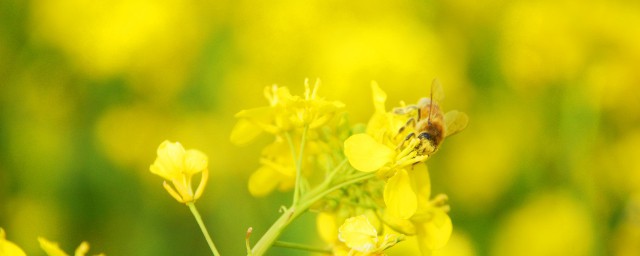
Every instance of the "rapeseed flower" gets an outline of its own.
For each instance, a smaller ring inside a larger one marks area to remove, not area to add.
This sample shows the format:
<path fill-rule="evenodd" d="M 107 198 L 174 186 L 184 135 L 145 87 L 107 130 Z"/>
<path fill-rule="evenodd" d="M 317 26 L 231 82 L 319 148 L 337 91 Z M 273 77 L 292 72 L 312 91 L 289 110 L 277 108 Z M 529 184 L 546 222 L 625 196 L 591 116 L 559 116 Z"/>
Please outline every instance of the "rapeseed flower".
<path fill-rule="evenodd" d="M 376 179 L 371 179 L 366 182 L 349 186 L 326 197 L 324 202 L 315 206 L 313 210 L 319 211 L 316 221 L 318 233 L 323 240 L 331 244 L 336 244 L 338 241 L 339 227 L 348 219 L 355 216 L 366 216 L 370 224 L 377 230 L 382 230 L 384 225 L 379 218 L 384 207 L 384 203 L 381 199 L 384 182 Z"/>
<path fill-rule="evenodd" d="M 274 135 L 274 141 L 263 150 L 260 160 L 261 165 L 251 176 L 248 183 L 250 193 L 255 196 L 265 196 L 275 189 L 285 191 L 295 187 L 299 175 L 303 177 L 310 173 L 308 168 L 312 162 L 324 157 L 323 155 L 329 151 L 327 143 L 323 142 L 318 128 L 327 126 L 333 118 L 344 106 L 340 101 L 328 101 L 318 96 L 319 80 L 311 87 L 306 79 L 305 84 L 305 91 L 302 96 L 292 95 L 288 88 L 275 85 L 265 88 L 264 93 L 270 105 L 241 111 L 236 114 L 238 121 L 230 136 L 231 141 L 236 144 L 245 144 L 264 132 Z M 299 149 L 294 145 L 301 145 Z"/>
<path fill-rule="evenodd" d="M 339 229 L 338 239 L 345 244 L 342 246 L 338 246 L 334 248 L 335 255 L 343 255 L 372 256 L 385 255 L 383 251 L 403 240 L 403 235 L 388 234 L 383 237 L 379 237 L 376 228 L 370 223 L 368 218 L 364 214 L 346 219 L 343 225 Z"/>
<path fill-rule="evenodd" d="M 366 133 L 353 135 L 344 142 L 344 152 L 350 163 L 357 170 L 367 172 L 377 171 L 379 176 L 387 181 L 384 191 L 384 201 L 390 214 L 403 219 L 407 219 L 414 215 L 418 207 L 418 198 L 416 194 L 416 189 L 410 175 L 414 166 L 425 161 L 437 150 L 437 146 L 426 139 L 418 136 L 422 131 L 416 131 L 414 127 L 410 125 L 410 117 L 404 114 L 399 114 L 395 111 L 387 111 L 385 105 L 387 95 L 376 83 L 372 83 L 373 99 L 375 111 L 367 126 Z M 449 136 L 465 128 L 467 120 L 466 115 L 456 111 L 452 111 L 444 115 L 444 136 Z M 427 99 L 430 104 L 437 104 Z"/>
<path fill-rule="evenodd" d="M 394 229 L 406 235 L 415 235 L 417 239 L 419 247 L 423 255 L 429 255 L 431 251 L 438 249 L 444 246 L 450 238 L 452 231 L 452 222 L 448 215 L 449 207 L 446 203 L 447 198 L 443 193 L 430 200 L 431 194 L 431 187 L 429 174 L 426 165 L 419 165 L 410 172 L 411 179 L 416 189 L 417 208 L 415 213 L 408 219 L 399 218 L 387 212 L 383 216 L 384 222 Z"/>
<path fill-rule="evenodd" d="M 347 219 L 344 223 L 339 229 L 339 240 L 345 243 L 348 247 L 360 252 L 369 252 L 375 249 L 378 239 L 377 232 L 374 226 L 370 224 L 366 216 L 362 215 L 360 216 L 354 217 Z"/>
<path fill-rule="evenodd" d="M 465 128 L 467 120 L 467 116 L 457 111 L 451 111 L 443 115 L 440 111 L 438 105 L 427 108 L 428 104 L 437 104 L 437 99 L 425 98 L 421 100 L 422 107 L 412 106 L 402 106 L 391 111 L 387 111 L 385 106 L 386 94 L 374 82 L 372 86 L 375 111 L 367 126 L 366 132 L 353 135 L 344 142 L 344 152 L 351 165 L 357 170 L 364 172 L 374 172 L 385 182 L 383 191 L 384 207 L 378 211 L 383 223 L 393 229 L 405 235 L 416 236 L 420 249 L 424 255 L 428 255 L 432 251 L 445 245 L 452 233 L 452 225 L 448 213 L 449 207 L 446 203 L 447 196 L 439 195 L 431 199 L 431 187 L 428 171 L 423 163 L 436 151 L 440 141 L 430 139 L 431 133 L 423 135 L 426 131 L 415 125 L 418 120 L 413 120 L 409 114 L 416 113 L 429 118 L 429 126 L 436 122 L 442 122 L 442 131 L 443 138 L 451 135 Z M 434 114 L 426 113 L 423 111 L 434 111 Z"/>
<path fill-rule="evenodd" d="M 230 138 L 233 143 L 238 144 L 243 144 L 247 143 L 257 136 L 263 131 L 275 135 L 306 127 L 310 129 L 314 129 L 320 127 L 328 122 L 339 111 L 344 108 L 344 104 L 338 101 L 328 101 L 316 95 L 321 82 L 317 80 L 312 89 L 306 79 L 304 96 L 292 95 L 287 87 L 279 87 L 275 85 L 265 88 L 264 92 L 265 96 L 269 102 L 269 106 L 261 107 L 240 111 L 235 115 L 239 120 L 232 132 Z"/>
<path fill-rule="evenodd" d="M 179 202 L 184 203 L 194 202 L 202 195 L 208 179 L 208 158 L 205 154 L 198 150 L 193 149 L 185 150 L 183 146 L 178 142 L 173 143 L 165 139 L 159 146 L 157 150 L 157 157 L 155 161 L 150 167 L 150 171 L 155 174 L 160 176 L 166 180 L 163 185 L 167 192 Z M 199 184 L 194 194 L 192 188 L 192 182 L 193 176 L 198 173 L 202 174 Z M 173 187 L 166 182 L 171 180 Z"/>
<path fill-rule="evenodd" d="M 375 111 L 367 127 L 366 133 L 353 135 L 344 142 L 344 152 L 350 163 L 355 169 L 365 172 L 379 171 L 380 176 L 387 179 L 384 196 L 385 202 L 389 211 L 395 215 L 406 219 L 413 215 L 417 207 L 415 194 L 412 189 L 406 169 L 427 159 L 429 155 L 418 155 L 414 148 L 419 143 L 419 139 L 415 138 L 410 139 L 408 145 L 403 148 L 398 147 L 402 138 L 396 138 L 397 133 L 406 121 L 405 117 L 385 111 L 386 93 L 379 88 L 377 84 L 373 82 L 372 86 Z"/>
<path fill-rule="evenodd" d="M 282 191 L 290 189 L 295 185 L 295 176 L 296 172 L 293 159 L 287 144 L 283 139 L 277 139 L 272 143 L 264 148 L 260 160 L 261 166 L 250 176 L 248 184 L 249 192 L 254 196 L 264 196 L 268 194 L 276 188 Z"/>

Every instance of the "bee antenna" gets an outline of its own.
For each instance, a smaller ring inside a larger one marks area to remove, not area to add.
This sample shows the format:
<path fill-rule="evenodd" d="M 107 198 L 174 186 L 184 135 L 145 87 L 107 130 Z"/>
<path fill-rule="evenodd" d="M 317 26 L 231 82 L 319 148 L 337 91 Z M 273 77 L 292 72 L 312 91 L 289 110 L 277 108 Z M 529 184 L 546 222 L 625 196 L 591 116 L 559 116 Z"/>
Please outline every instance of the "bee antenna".
<path fill-rule="evenodd" d="M 431 120 L 433 109 L 434 102 L 433 95 L 434 91 L 434 87 L 433 83 L 431 87 L 430 98 L 430 105 L 428 118 L 428 122 L 429 126 L 431 124 Z"/>

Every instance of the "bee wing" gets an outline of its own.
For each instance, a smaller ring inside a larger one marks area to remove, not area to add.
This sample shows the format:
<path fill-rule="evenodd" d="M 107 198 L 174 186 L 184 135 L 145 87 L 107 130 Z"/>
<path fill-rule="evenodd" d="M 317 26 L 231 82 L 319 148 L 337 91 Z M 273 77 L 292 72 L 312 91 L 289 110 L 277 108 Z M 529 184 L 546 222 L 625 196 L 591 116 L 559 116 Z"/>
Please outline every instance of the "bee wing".
<path fill-rule="evenodd" d="M 438 103 L 444 99 L 444 92 L 442 86 L 437 78 L 432 81 L 431 90 L 431 99 L 437 103 Z"/>
<path fill-rule="evenodd" d="M 458 110 L 453 110 L 448 112 L 447 112 L 444 117 L 445 125 L 445 137 L 447 137 L 455 134 L 465 129 L 468 123 L 468 117 L 465 113 L 457 111 Z"/>

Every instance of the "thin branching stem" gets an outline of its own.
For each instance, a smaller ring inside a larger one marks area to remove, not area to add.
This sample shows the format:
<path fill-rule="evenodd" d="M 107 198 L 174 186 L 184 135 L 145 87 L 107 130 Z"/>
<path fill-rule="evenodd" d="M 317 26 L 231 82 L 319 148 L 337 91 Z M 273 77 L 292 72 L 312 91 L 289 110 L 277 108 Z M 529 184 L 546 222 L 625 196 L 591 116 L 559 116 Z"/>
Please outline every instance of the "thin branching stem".
<path fill-rule="evenodd" d="M 186 204 L 189 208 L 194 216 L 210 248 L 214 256 L 220 256 L 220 255 L 209 234 L 195 205 L 193 202 L 188 202 L 190 203 L 186 203 Z"/>
<path fill-rule="evenodd" d="M 282 241 L 277 241 L 272 245 L 275 247 L 287 248 L 301 250 L 312 252 L 324 253 L 325 254 L 332 254 L 332 252 L 330 249 L 320 248 L 310 246 L 302 244 L 295 243 Z"/>
<path fill-rule="evenodd" d="M 302 132 L 300 146 L 297 152 L 290 134 L 289 132 L 285 133 L 285 136 L 288 142 L 290 148 L 296 171 L 295 184 L 293 196 L 293 201 L 292 205 L 296 205 L 301 195 L 302 177 L 302 163 L 308 128 L 309 126 L 305 125 Z"/>

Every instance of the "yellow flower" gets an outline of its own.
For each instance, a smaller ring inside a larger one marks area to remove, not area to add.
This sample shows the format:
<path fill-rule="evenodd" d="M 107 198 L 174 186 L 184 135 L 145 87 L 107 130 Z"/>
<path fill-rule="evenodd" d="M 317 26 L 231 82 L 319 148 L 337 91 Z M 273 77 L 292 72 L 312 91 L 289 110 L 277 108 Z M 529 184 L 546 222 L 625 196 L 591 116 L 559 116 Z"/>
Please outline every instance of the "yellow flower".
<path fill-rule="evenodd" d="M 58 245 L 57 243 L 49 241 L 46 239 L 42 237 L 38 237 L 38 240 L 42 249 L 43 249 L 48 256 L 68 256 L 68 254 L 61 250 Z M 84 256 L 89 250 L 89 245 L 88 243 L 83 241 L 77 248 L 75 251 L 74 256 Z M 99 254 L 99 256 L 104 256 L 104 254 Z"/>
<path fill-rule="evenodd" d="M 328 157 L 327 144 L 317 128 L 329 126 L 334 123 L 328 124 L 339 111 L 344 108 L 344 104 L 337 101 L 328 101 L 318 96 L 317 92 L 320 84 L 318 79 L 312 88 L 305 79 L 305 91 L 302 96 L 292 95 L 288 88 L 275 85 L 265 88 L 264 93 L 270 105 L 241 111 L 236 114 L 238 121 L 231 133 L 230 140 L 235 144 L 246 144 L 265 131 L 275 136 L 275 141 L 263 150 L 260 160 L 261 166 L 251 175 L 248 185 L 250 193 L 254 196 L 265 196 L 278 187 L 281 192 L 294 187 L 298 178 L 305 178 L 309 175 L 311 169 L 308 165 Z M 304 145 L 300 152 L 305 152 L 298 156 L 293 145 Z M 299 177 L 297 171 L 301 172 Z M 297 166 L 298 162 L 302 166 Z"/>
<path fill-rule="evenodd" d="M 417 210 L 417 196 L 411 183 L 412 181 L 408 172 L 404 169 L 400 169 L 390 178 L 388 180 L 384 190 L 384 199 L 388 212 L 394 216 L 397 216 L 404 219 L 410 218 Z"/>
<path fill-rule="evenodd" d="M 343 103 L 336 101 L 331 102 L 317 96 L 317 91 L 320 84 L 320 80 L 317 80 L 312 90 L 307 80 L 305 80 L 305 92 L 303 97 L 292 95 L 287 87 L 278 87 L 276 84 L 271 87 L 266 87 L 264 91 L 265 96 L 269 102 L 269 106 L 243 110 L 236 114 L 236 118 L 240 119 L 232 131 L 230 138 L 233 143 L 241 145 L 247 143 L 257 136 L 263 131 L 276 135 L 297 128 L 307 127 L 311 129 L 317 128 L 325 124 L 340 110 L 345 107 Z"/>
<path fill-rule="evenodd" d="M 248 184 L 249 192 L 254 196 L 265 196 L 277 188 L 282 191 L 290 189 L 295 185 L 295 169 L 294 162 L 287 144 L 284 140 L 278 139 L 271 144 L 265 147 L 260 160 L 261 166 L 250 176 Z"/>
<path fill-rule="evenodd" d="M 432 251 L 444 247 L 447 243 L 451 235 L 453 229 L 451 220 L 447 213 L 449 207 L 442 207 L 440 204 L 444 201 L 438 200 L 443 197 L 437 197 L 433 201 L 433 206 L 428 208 L 421 209 L 410 219 L 416 228 L 416 235 L 420 249 L 423 253 L 423 255 L 428 255 Z"/>
<path fill-rule="evenodd" d="M 354 217 L 347 219 L 344 223 L 339 229 L 339 233 L 338 237 L 340 241 L 344 242 L 348 247 L 360 252 L 369 252 L 373 250 L 378 242 L 378 238 L 376 229 L 369 222 L 366 216 L 362 215 L 360 216 Z"/>
<path fill-rule="evenodd" d="M 338 241 L 339 227 L 340 222 L 338 217 L 335 213 L 325 212 L 321 212 L 317 214 L 316 223 L 316 228 L 320 237 L 325 241 L 329 243 L 334 244 Z"/>
<path fill-rule="evenodd" d="M 452 232 L 452 225 L 451 220 L 447 214 L 449 207 L 446 203 L 446 195 L 439 195 L 430 201 L 431 191 L 430 178 L 426 165 L 420 165 L 410 172 L 412 183 L 416 190 L 416 194 L 417 208 L 414 214 L 408 219 L 398 218 L 388 211 L 383 216 L 384 222 L 394 229 L 406 235 L 415 235 L 417 239 L 420 249 L 423 255 L 430 255 L 431 251 L 443 247 L 448 241 Z"/>
<path fill-rule="evenodd" d="M 276 189 L 280 191 L 286 191 L 294 187 L 296 179 L 295 161 L 293 159 L 290 147 L 287 141 L 280 136 L 276 136 L 275 140 L 264 148 L 259 161 L 261 166 L 249 177 L 248 188 L 250 193 L 254 196 L 259 197 L 267 195 Z M 313 138 L 309 138 L 306 144 L 304 154 L 301 161 L 302 169 L 301 175 L 305 178 L 310 176 L 312 172 L 313 163 L 317 162 L 319 158 L 323 156 L 327 150 L 328 146 L 323 142 Z M 292 138 L 293 144 L 300 143 L 298 138 Z M 317 134 L 308 133 L 308 137 L 317 137 Z"/>
<path fill-rule="evenodd" d="M 409 140 L 406 146 L 402 148 L 398 147 L 404 138 L 396 138 L 397 132 L 406 122 L 406 117 L 385 111 L 386 94 L 379 88 L 377 84 L 373 82 L 372 86 L 375 111 L 368 124 L 366 133 L 353 135 L 344 141 L 344 152 L 350 163 L 355 169 L 365 172 L 378 171 L 381 177 L 389 178 L 385 187 L 384 200 L 389 210 L 396 216 L 407 219 L 414 214 L 417 206 L 416 197 L 411 187 L 406 169 L 427 159 L 429 155 L 419 155 L 414 149 L 420 141 L 415 137 Z"/>
<path fill-rule="evenodd" d="M 208 178 L 208 157 L 200 151 L 193 149 L 185 150 L 179 142 L 172 143 L 166 140 L 159 145 L 157 152 L 157 157 L 155 161 L 150 167 L 151 172 L 158 175 L 167 180 L 172 182 L 173 187 L 165 181 L 163 185 L 170 195 L 180 202 L 185 203 L 195 202 L 202 194 L 206 185 Z M 199 184 L 194 194 L 192 188 L 192 177 L 198 173 L 203 173 Z"/>
<path fill-rule="evenodd" d="M 336 246 L 334 253 L 337 255 L 354 255 L 367 256 L 384 255 L 383 251 L 391 247 L 405 238 L 394 234 L 386 234 L 382 240 L 379 236 L 374 226 L 370 223 L 368 218 L 364 214 L 346 219 L 343 225 L 339 229 L 338 239 L 345 244 L 348 250 L 341 246 Z"/>
<path fill-rule="evenodd" d="M 0 228 L 0 255 L 5 256 L 26 256 L 26 253 L 18 246 L 12 242 L 6 240 L 6 235 L 4 229 Z"/>
<path fill-rule="evenodd" d="M 372 83 L 373 99 L 375 111 L 368 124 L 366 133 L 353 135 L 344 141 L 344 152 L 350 163 L 355 169 L 365 172 L 377 171 L 379 176 L 387 180 L 384 192 L 384 199 L 388 213 L 406 220 L 416 213 L 418 206 L 416 191 L 410 175 L 412 169 L 419 163 L 426 161 L 430 155 L 436 151 L 437 146 L 427 139 L 418 136 L 422 131 L 417 131 L 409 119 L 417 117 L 407 117 L 406 113 L 397 113 L 397 111 L 385 111 L 386 94 L 375 82 Z M 467 120 L 467 116 L 457 111 L 451 111 L 444 115 L 439 115 L 442 119 L 444 136 L 452 135 L 465 128 Z M 400 109 L 409 113 L 417 106 L 412 106 Z M 437 104 L 429 99 L 424 99 L 420 101 Z M 433 85 L 438 89 L 439 85 L 435 81 Z M 436 104 L 434 109 L 440 111 Z M 433 114 L 435 123 L 437 115 Z M 419 121 L 414 119 L 413 123 Z"/>

